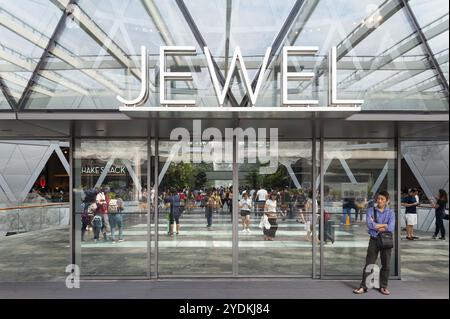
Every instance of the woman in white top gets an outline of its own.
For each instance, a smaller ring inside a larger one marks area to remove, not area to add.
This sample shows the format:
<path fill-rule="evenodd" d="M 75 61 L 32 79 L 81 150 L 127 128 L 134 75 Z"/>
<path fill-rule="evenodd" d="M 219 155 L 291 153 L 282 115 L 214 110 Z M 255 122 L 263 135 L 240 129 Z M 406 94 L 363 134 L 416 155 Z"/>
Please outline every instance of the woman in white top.
<path fill-rule="evenodd" d="M 250 214 L 252 207 L 252 201 L 248 196 L 248 194 L 245 190 L 242 194 L 242 198 L 239 203 L 239 206 L 242 219 L 243 228 L 243 232 L 251 233 L 250 228 L 249 230 L 250 220 Z"/>
<path fill-rule="evenodd" d="M 273 241 L 278 227 L 277 220 L 277 202 L 276 198 L 277 196 L 276 192 L 272 192 L 269 198 L 266 202 L 264 208 L 264 213 L 268 218 L 268 220 L 271 226 L 270 229 L 267 229 L 263 228 L 264 237 L 264 241 L 265 240 Z"/>
<path fill-rule="evenodd" d="M 306 235 L 306 240 L 308 241 L 312 241 L 312 232 L 313 234 L 316 225 L 311 223 L 312 219 L 313 205 L 312 195 L 313 196 L 312 190 L 311 189 L 308 193 L 308 197 L 307 201 L 305 205 L 305 216 L 302 212 L 301 217 L 305 225 Z M 317 217 L 319 212 L 318 209 L 318 203 L 316 199 L 316 208 L 315 212 Z"/>

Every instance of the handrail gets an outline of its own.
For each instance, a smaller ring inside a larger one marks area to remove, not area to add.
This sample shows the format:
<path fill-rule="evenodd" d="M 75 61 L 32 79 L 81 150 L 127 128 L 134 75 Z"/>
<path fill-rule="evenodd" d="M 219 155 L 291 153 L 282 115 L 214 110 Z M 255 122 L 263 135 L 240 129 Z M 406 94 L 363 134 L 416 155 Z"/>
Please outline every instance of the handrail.
<path fill-rule="evenodd" d="M 48 207 L 63 206 L 71 204 L 69 202 L 65 202 L 63 203 L 54 203 L 37 205 L 19 206 L 3 208 L 0 208 L 0 211 L 5 211 L 19 209 L 38 208 Z"/>

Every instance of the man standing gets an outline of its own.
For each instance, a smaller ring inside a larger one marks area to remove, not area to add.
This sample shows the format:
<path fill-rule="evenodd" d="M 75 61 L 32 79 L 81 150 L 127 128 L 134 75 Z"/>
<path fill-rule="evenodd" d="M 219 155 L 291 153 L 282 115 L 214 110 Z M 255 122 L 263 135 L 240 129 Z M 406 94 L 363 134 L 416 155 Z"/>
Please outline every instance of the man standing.
<path fill-rule="evenodd" d="M 414 188 L 410 190 L 408 196 L 403 198 L 401 202 L 402 206 L 406 207 L 405 215 L 406 217 L 406 230 L 407 236 L 405 237 L 409 240 L 419 239 L 420 238 L 413 236 L 413 231 L 414 225 L 418 224 L 417 223 L 417 212 L 416 208 L 419 204 L 419 203 L 416 198 L 417 192 L 418 191 Z"/>
<path fill-rule="evenodd" d="M 390 293 L 388 289 L 389 268 L 392 248 L 380 247 L 378 237 L 380 233 L 387 232 L 393 233 L 395 228 L 395 213 L 388 207 L 389 197 L 389 193 L 386 191 L 379 191 L 377 199 L 377 207 L 371 208 L 367 211 L 366 220 L 370 237 L 369 244 L 367 251 L 365 266 L 363 272 L 363 277 L 359 288 L 352 291 L 356 294 L 362 294 L 368 291 L 367 282 L 369 273 L 365 271 L 369 265 L 375 265 L 378 257 L 378 253 L 380 253 L 382 267 L 380 271 L 380 286 L 379 291 L 384 295 L 389 295 Z"/>

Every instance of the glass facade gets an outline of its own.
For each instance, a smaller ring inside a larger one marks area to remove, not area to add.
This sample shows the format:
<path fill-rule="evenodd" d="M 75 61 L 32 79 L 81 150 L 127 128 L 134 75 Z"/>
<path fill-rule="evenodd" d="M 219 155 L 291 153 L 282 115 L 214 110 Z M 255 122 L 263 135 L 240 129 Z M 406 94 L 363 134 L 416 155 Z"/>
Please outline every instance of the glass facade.
<path fill-rule="evenodd" d="M 369 239 L 365 217 L 378 191 L 387 190 L 391 195 L 389 206 L 396 213 L 395 245 L 391 260 L 391 278 L 401 277 L 401 239 L 406 217 L 400 204 L 403 188 L 421 187 L 421 202 L 427 205 L 419 213 L 418 231 L 431 232 L 435 221 L 430 202 L 440 188 L 448 190 L 448 32 L 449 2 L 441 0 L 285 0 L 225 0 L 130 0 L 124 1 L 0 0 L 0 270 L 0 282 L 15 277 L 14 269 L 24 268 L 16 277 L 28 281 L 63 277 L 66 264 L 78 264 L 83 278 L 259 277 L 360 278 Z M 132 101 L 142 93 L 142 83 L 148 86 L 148 97 L 124 111 L 118 97 Z M 162 47 L 192 47 L 196 54 L 159 54 Z M 309 47 L 307 54 L 282 55 L 287 47 Z M 148 70 L 142 70 L 141 46 L 147 48 Z M 284 100 L 317 100 L 319 104 L 298 103 L 289 107 Z M 162 92 L 169 101 L 194 100 L 194 105 L 161 102 Z M 250 90 L 258 90 L 256 103 L 252 106 Z M 202 131 L 195 127 L 200 119 L 209 128 Z M 345 102 L 339 106 L 330 102 L 332 95 Z M 334 61 L 332 52 L 336 53 L 336 74 L 329 70 Z M 364 100 L 360 108 L 353 100 Z M 226 130 L 234 130 L 230 140 Z M 277 130 L 276 139 L 268 133 Z M 193 79 L 183 78 L 189 72 Z M 224 95 L 223 106 L 218 97 Z"/>

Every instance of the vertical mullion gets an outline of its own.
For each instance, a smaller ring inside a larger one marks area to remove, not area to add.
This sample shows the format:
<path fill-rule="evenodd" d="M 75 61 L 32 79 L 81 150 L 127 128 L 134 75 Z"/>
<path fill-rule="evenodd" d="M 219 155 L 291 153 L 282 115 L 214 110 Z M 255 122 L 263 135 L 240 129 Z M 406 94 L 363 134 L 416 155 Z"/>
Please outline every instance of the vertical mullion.
<path fill-rule="evenodd" d="M 317 190 L 316 180 L 317 176 L 316 163 L 316 132 L 315 127 L 316 121 L 314 120 L 312 124 L 312 131 L 313 129 L 312 136 L 312 180 L 313 198 L 312 207 L 313 211 L 312 213 L 313 227 L 315 227 L 317 215 L 316 213 L 317 207 L 316 200 L 317 202 L 317 194 L 316 190 Z M 316 278 L 316 254 L 317 250 L 316 243 L 315 231 L 313 232 L 312 249 L 312 278 Z"/>
<path fill-rule="evenodd" d="M 150 121 L 148 121 L 148 125 L 147 148 L 147 251 L 148 273 L 147 278 L 151 280 L 151 265 L 152 261 L 151 254 L 151 238 L 152 240 L 151 231 L 151 175 L 151 138 Z"/>
<path fill-rule="evenodd" d="M 325 173 L 323 169 L 324 165 L 324 144 L 323 133 L 321 129 L 320 145 L 320 168 L 321 166 L 320 173 L 320 199 L 321 197 L 320 214 L 321 231 L 320 238 L 320 279 L 324 278 L 324 253 L 323 236 L 323 232 L 324 226 L 323 228 L 324 204 L 324 175 Z M 323 127 L 320 128 L 322 129 Z"/>
<path fill-rule="evenodd" d="M 238 258 L 239 252 L 238 221 L 238 198 L 239 194 L 238 165 L 237 161 L 238 155 L 238 142 L 235 134 L 233 137 L 233 157 L 232 172 L 233 176 L 232 183 L 233 192 L 232 209 L 232 264 L 233 276 L 238 276 Z"/>
<path fill-rule="evenodd" d="M 400 251 L 401 239 L 400 241 L 401 233 L 400 217 L 401 215 L 401 162 L 402 158 L 401 145 L 401 140 L 399 134 L 399 128 L 397 123 L 396 130 L 395 145 L 396 149 L 397 161 L 397 181 L 396 185 L 397 201 L 396 228 L 397 228 L 395 252 L 396 256 L 396 261 L 395 265 L 396 269 L 396 274 L 400 280 L 401 278 L 401 260 Z"/>
<path fill-rule="evenodd" d="M 159 191 L 159 174 L 158 170 L 159 162 L 159 137 L 156 131 L 155 142 L 155 154 L 154 177 L 154 181 L 155 179 L 154 185 L 155 191 L 154 208 L 155 214 L 154 213 L 155 246 L 155 278 L 158 279 L 158 266 L 159 268 L 158 262 L 159 240 L 159 226 L 158 207 L 159 203 L 158 199 Z"/>

